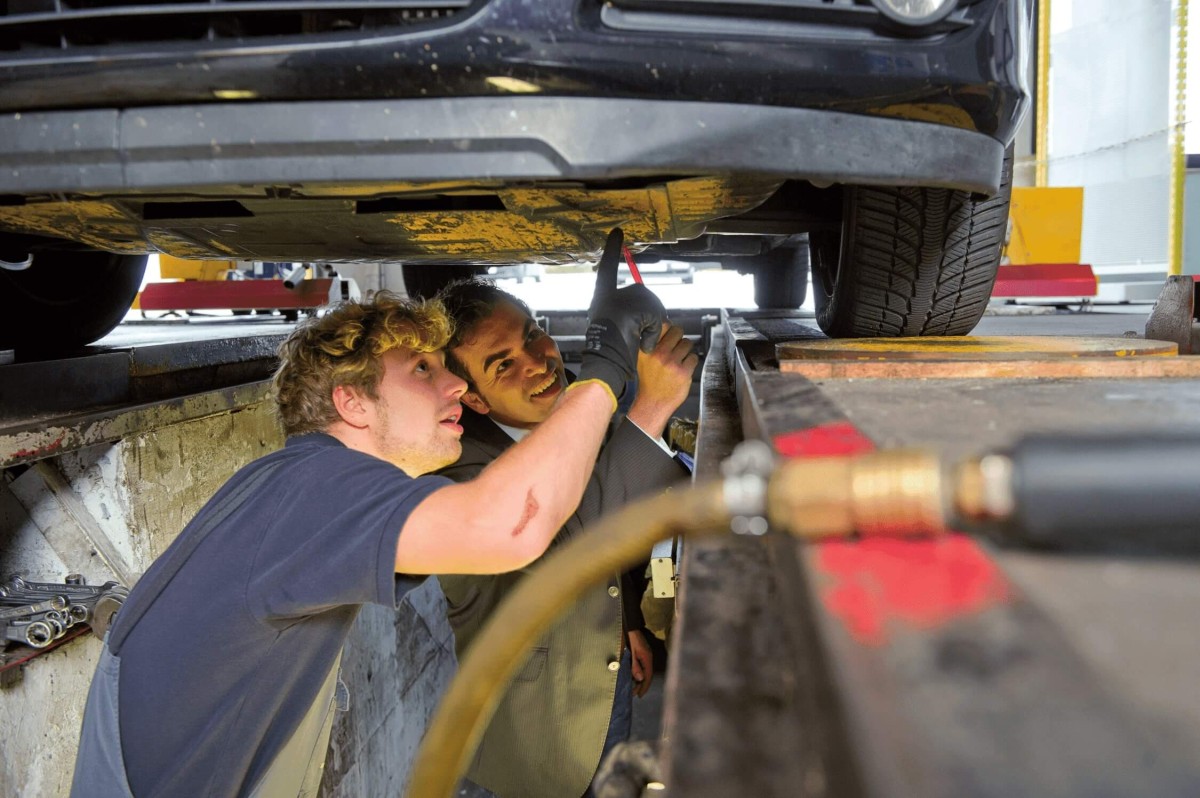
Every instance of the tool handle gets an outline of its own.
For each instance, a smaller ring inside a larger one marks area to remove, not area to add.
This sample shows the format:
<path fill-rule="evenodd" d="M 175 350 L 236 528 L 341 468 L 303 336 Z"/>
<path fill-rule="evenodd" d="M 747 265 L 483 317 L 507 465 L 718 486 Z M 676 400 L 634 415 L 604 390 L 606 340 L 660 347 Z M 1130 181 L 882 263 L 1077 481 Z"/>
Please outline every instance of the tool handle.
<path fill-rule="evenodd" d="M 1168 436 L 1156 435 L 1086 437 L 1042 436 L 1021 440 L 1011 452 L 1014 508 L 1010 531 L 1025 542 L 1056 547 L 1097 545 L 1140 548 L 1200 548 L 1200 435 Z"/>
<path fill-rule="evenodd" d="M 630 251 L 627 246 L 622 245 L 622 249 L 625 259 L 630 270 L 631 275 L 634 281 L 639 284 L 643 284 L 643 279 Z"/>

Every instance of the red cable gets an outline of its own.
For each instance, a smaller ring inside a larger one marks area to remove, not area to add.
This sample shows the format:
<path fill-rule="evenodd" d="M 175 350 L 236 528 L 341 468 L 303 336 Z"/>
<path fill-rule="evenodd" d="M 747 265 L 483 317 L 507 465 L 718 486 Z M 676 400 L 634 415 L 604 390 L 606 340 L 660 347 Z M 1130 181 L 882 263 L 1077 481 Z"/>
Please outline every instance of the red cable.
<path fill-rule="evenodd" d="M 634 261 L 631 253 L 627 246 L 622 245 L 623 253 L 630 270 L 632 278 L 637 283 L 642 285 L 643 281 L 639 271 Z"/>

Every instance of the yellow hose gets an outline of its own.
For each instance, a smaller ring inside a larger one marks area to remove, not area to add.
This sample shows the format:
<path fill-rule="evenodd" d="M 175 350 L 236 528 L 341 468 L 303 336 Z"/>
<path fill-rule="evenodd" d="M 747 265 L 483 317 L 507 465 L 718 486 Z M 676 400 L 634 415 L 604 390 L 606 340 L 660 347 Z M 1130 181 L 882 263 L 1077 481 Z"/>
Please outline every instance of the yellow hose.
<path fill-rule="evenodd" d="M 411 798 L 446 798 L 453 793 L 494 711 L 503 690 L 538 638 L 589 588 L 645 558 L 655 542 L 672 537 L 729 534 L 732 528 L 767 530 L 761 519 L 732 518 L 732 514 L 764 512 L 771 526 L 804 540 L 853 534 L 894 536 L 935 535 L 945 531 L 947 510 L 955 503 L 937 455 L 929 451 L 891 450 L 856 456 L 790 460 L 773 466 L 768 447 L 760 442 L 757 457 L 749 456 L 746 443 L 727 462 L 731 472 L 724 481 L 705 482 L 640 501 L 605 519 L 545 558 L 505 599 L 469 650 L 421 745 L 407 794 Z"/>
<path fill-rule="evenodd" d="M 702 483 L 690 489 L 674 490 L 626 507 L 546 557 L 508 596 L 470 648 L 421 745 L 407 794 L 412 798 L 445 798 L 451 794 L 463 774 L 503 691 L 537 639 L 591 586 L 645 558 L 655 542 L 680 534 L 715 534 L 729 531 L 729 517 L 723 495 L 723 483 Z"/>

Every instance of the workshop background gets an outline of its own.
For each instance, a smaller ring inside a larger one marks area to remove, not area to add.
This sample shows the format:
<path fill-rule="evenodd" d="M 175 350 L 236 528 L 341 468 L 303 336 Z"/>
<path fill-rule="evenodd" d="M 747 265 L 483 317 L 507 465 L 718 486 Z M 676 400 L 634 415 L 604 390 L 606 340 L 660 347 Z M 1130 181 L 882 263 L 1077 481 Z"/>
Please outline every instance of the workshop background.
<path fill-rule="evenodd" d="M 1187 86 L 1200 83 L 1200 38 L 1187 31 L 1198 46 L 1178 49 L 1181 0 L 1053 0 L 1045 148 L 1034 154 L 1039 120 L 1031 116 L 1018 143 L 1017 185 L 1083 187 L 1081 262 L 1091 264 L 1099 278 L 1098 301 L 1154 300 L 1170 268 L 1172 160 L 1176 134 L 1186 128 L 1187 169 L 1183 233 L 1200 229 L 1200 125 L 1190 125 L 1200 108 L 1183 111 Z M 0 488 L 0 576 L 20 572 L 32 579 L 57 582 L 67 573 L 82 573 L 93 586 L 118 577 L 115 569 L 90 554 L 97 538 L 108 541 L 132 576 L 143 571 L 208 497 L 238 468 L 283 443 L 265 394 L 229 396 L 192 413 L 169 408 L 144 431 L 114 443 L 102 442 L 23 469 L 10 469 Z M 351 641 L 345 676 L 354 703 L 334 729 L 323 794 L 329 798 L 368 798 L 399 795 L 427 719 L 454 668 L 453 643 L 434 584 L 408 594 L 416 612 L 398 616 L 376 606 L 363 609 Z M 88 634 L 0 677 L 0 795 L 42 798 L 65 796 L 70 787 L 78 727 L 101 641 Z M 1200 236 L 1183 236 L 1182 273 L 1200 275 Z M 54 437 L 39 434 L 38 446 Z"/>

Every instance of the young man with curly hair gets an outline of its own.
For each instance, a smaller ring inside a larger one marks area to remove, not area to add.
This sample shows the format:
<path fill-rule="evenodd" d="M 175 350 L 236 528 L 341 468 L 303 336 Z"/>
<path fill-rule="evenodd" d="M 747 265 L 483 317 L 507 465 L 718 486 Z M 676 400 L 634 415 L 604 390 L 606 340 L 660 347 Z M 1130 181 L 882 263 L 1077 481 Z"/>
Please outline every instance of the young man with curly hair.
<path fill-rule="evenodd" d="M 283 346 L 275 384 L 278 408 L 288 439 L 285 447 L 246 466 L 231 478 L 136 584 L 107 637 L 85 710 L 73 796 L 315 796 L 327 745 L 340 651 L 361 604 L 372 602 L 394 607 L 401 593 L 418 583 L 405 575 L 440 572 L 493 573 L 521 567 L 539 557 L 579 501 L 624 382 L 634 373 L 638 348 L 657 333 L 663 312 L 650 294 L 618 291 L 599 285 L 583 380 L 560 400 L 542 435 L 532 436 L 477 479 L 459 484 L 429 473 L 456 460 L 461 450 L 460 401 L 467 385 L 446 369 L 442 348 L 451 335 L 450 323 L 438 304 L 417 304 L 383 293 L 364 303 L 346 303 L 297 329 Z M 575 444 L 566 452 L 557 440 L 569 433 Z"/>

